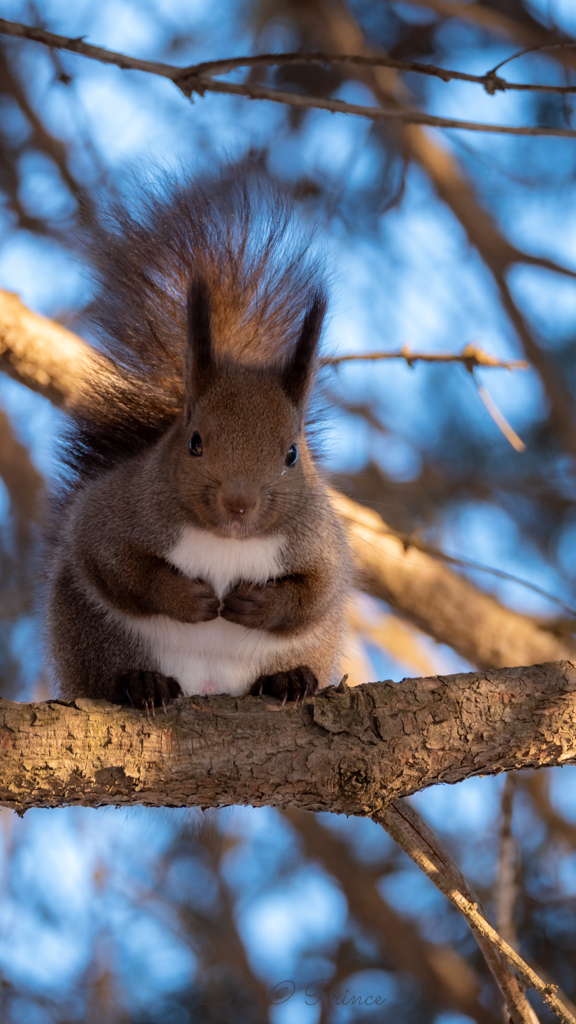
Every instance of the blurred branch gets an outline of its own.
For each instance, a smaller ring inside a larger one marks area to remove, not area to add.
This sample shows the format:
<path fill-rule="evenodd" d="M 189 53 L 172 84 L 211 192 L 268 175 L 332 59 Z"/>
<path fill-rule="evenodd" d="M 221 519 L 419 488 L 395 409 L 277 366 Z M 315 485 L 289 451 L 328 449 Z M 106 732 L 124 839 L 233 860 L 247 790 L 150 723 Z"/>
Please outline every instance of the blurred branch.
<path fill-rule="evenodd" d="M 456 556 L 451 556 L 438 547 L 427 543 L 418 538 L 415 533 L 407 533 L 391 528 L 380 518 L 381 528 L 379 532 L 383 535 L 392 536 L 400 540 L 406 551 L 411 548 L 431 556 L 448 564 L 477 571 L 483 572 L 508 581 L 514 582 L 543 596 L 562 607 L 571 616 L 576 618 L 576 610 L 553 594 L 522 578 L 476 561 Z M 373 526 L 376 530 L 376 520 Z"/>
<path fill-rule="evenodd" d="M 479 396 L 489 414 L 498 428 L 514 449 L 520 453 L 526 451 L 526 446 L 519 436 L 508 422 L 492 398 L 486 387 L 479 384 L 475 378 L 474 379 Z"/>
<path fill-rule="evenodd" d="M 360 116 L 375 121 L 393 121 L 401 123 L 519 136 L 542 136 L 576 138 L 576 129 L 555 127 L 499 125 L 441 117 L 414 110 L 409 110 L 396 104 L 386 108 L 347 103 L 341 100 L 291 93 L 268 87 L 216 81 L 212 77 L 196 73 L 194 66 L 190 69 L 140 59 L 86 43 L 81 39 L 68 38 L 45 30 L 0 19 L 0 33 L 14 37 L 24 38 L 62 49 L 127 70 L 137 70 L 169 79 L 190 99 L 195 94 L 202 96 L 207 92 L 241 96 L 255 100 L 266 100 L 302 109 L 319 109 L 337 113 Z"/>
<path fill-rule="evenodd" d="M 576 848 L 576 825 L 567 820 L 552 805 L 549 792 L 550 784 L 550 775 L 543 773 L 526 773 L 519 777 L 519 784 L 529 796 L 537 813 L 544 823 L 550 838 L 569 848 Z"/>
<path fill-rule="evenodd" d="M 394 610 L 440 642 L 448 644 L 474 664 L 487 667 L 533 664 L 563 658 L 576 658 L 576 643 L 560 638 L 552 631 L 528 617 L 512 611 L 422 550 L 423 545 L 410 535 L 400 535 L 390 529 L 378 514 L 332 490 L 332 501 L 346 523 L 364 589 L 390 604 Z M 113 367 L 78 337 L 59 325 L 29 311 L 14 294 L 0 291 L 0 369 L 7 369 L 11 376 L 65 408 L 71 408 L 82 391 L 89 389 L 90 380 L 101 373 L 113 373 Z"/>
<path fill-rule="evenodd" d="M 518 858 L 517 844 L 512 833 L 512 819 L 514 795 L 516 788 L 517 777 L 511 774 L 506 777 L 501 800 L 501 820 L 498 860 L 498 871 L 495 889 L 495 908 L 496 926 L 499 933 L 514 949 L 518 948 L 515 920 L 515 909 L 518 890 L 517 878 Z"/>
<path fill-rule="evenodd" d="M 480 980 L 469 965 L 453 947 L 426 941 L 415 924 L 401 916 L 383 898 L 375 882 L 381 870 L 368 868 L 354 857 L 346 843 L 336 837 L 330 829 L 324 827 L 312 815 L 289 808 L 282 813 L 300 835 L 304 843 L 306 857 L 320 862 L 338 882 L 347 900 L 350 912 L 360 924 L 379 939 L 382 949 L 397 970 L 414 976 L 421 986 L 427 1006 L 450 1007 L 470 1017 L 479 1024 L 494 1024 L 495 1016 L 478 1001 Z"/>
<path fill-rule="evenodd" d="M 31 538 L 32 522 L 37 519 L 39 511 L 38 503 L 43 486 L 43 479 L 31 461 L 28 449 L 14 436 L 9 419 L 4 411 L 0 409 L 0 475 L 7 489 L 12 509 L 18 551 L 21 556 L 25 553 Z"/>
<path fill-rule="evenodd" d="M 232 804 L 285 807 L 369 816 L 382 815 L 388 802 L 440 783 L 455 783 L 470 777 L 536 767 L 576 763 L 576 667 L 567 661 L 529 667 L 404 680 L 400 685 L 387 682 L 325 688 L 304 703 L 284 706 L 272 698 L 220 696 L 181 698 L 153 719 L 133 709 L 83 697 L 25 704 L 0 700 L 0 804 L 22 813 L 30 807 L 125 805 L 222 807 Z"/>
<path fill-rule="evenodd" d="M 523 5 L 510 5 L 507 9 L 515 11 L 516 17 L 506 14 L 492 6 L 480 2 L 464 3 L 457 0 L 403 0 L 408 4 L 433 11 L 442 17 L 453 18 L 471 23 L 498 36 L 519 41 L 526 50 L 555 46 L 563 47 L 555 55 L 563 63 L 570 67 L 576 66 L 576 52 L 563 45 L 572 42 L 558 31 L 550 28 L 537 21 Z"/>
<path fill-rule="evenodd" d="M 418 361 L 430 363 L 462 363 L 470 372 L 476 367 L 487 367 L 513 369 L 529 369 L 529 364 L 523 360 L 502 361 L 472 345 L 467 345 L 461 353 L 413 353 L 408 346 L 404 345 L 399 351 L 391 352 L 379 352 L 326 357 L 321 360 L 321 364 L 327 366 L 337 366 L 343 363 L 353 361 L 373 361 L 397 359 L 404 359 L 410 367 Z"/>
<path fill-rule="evenodd" d="M 2 90 L 12 95 L 32 128 L 33 140 L 39 150 L 45 153 L 53 160 L 63 180 L 71 192 L 78 198 L 81 192 L 80 186 L 69 170 L 67 149 L 64 143 L 49 132 L 29 102 L 27 95 L 20 81 L 13 72 L 6 58 L 5 53 L 0 50 L 0 83 Z M 87 203 L 87 195 L 83 199 Z"/>
<path fill-rule="evenodd" d="M 104 372 L 105 366 L 104 360 L 81 339 L 57 323 L 30 311 L 14 293 L 0 290 L 0 369 L 19 382 L 41 394 L 55 404 L 66 408 L 72 406 L 92 374 Z"/>
<path fill-rule="evenodd" d="M 416 864 L 447 897 L 467 920 L 482 952 L 504 996 L 513 1024 L 533 1024 L 537 1019 L 509 966 L 513 967 L 526 987 L 534 988 L 565 1024 L 576 1024 L 576 1020 L 568 1010 L 559 996 L 559 986 L 544 982 L 501 936 L 488 923 L 474 893 L 448 853 L 429 827 L 413 808 L 404 801 L 395 801 L 388 809 L 373 816 L 398 843 Z"/>
<path fill-rule="evenodd" d="M 512 611 L 462 577 L 452 572 L 437 559 L 422 551 L 418 541 L 412 546 L 409 535 L 404 543 L 387 526 L 377 513 L 354 502 L 339 493 L 331 491 L 332 501 L 347 526 L 363 589 L 387 602 L 394 610 L 440 642 L 447 643 L 471 662 L 483 666 L 532 664 L 558 657 L 575 658 L 576 648 L 571 640 L 563 641 L 531 618 Z M 569 653 L 559 654 L 562 649 Z"/>

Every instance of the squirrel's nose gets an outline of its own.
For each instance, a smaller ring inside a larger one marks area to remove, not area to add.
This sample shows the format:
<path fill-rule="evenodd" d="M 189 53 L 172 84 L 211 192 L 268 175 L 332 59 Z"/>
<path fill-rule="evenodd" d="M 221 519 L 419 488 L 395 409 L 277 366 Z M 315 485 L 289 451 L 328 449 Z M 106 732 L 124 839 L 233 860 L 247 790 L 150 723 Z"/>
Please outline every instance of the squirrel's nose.
<path fill-rule="evenodd" d="M 259 504 L 259 499 L 258 495 L 244 488 L 228 487 L 223 487 L 220 492 L 219 497 L 219 503 L 224 514 L 246 515 L 256 510 Z"/>

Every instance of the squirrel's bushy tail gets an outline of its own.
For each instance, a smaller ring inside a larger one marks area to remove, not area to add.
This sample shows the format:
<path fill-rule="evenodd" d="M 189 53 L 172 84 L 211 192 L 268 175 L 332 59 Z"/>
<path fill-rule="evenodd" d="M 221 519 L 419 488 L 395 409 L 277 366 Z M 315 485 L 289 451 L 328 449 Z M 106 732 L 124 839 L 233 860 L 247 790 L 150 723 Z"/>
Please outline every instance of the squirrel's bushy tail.
<path fill-rule="evenodd" d="M 289 195 L 257 168 L 230 164 L 218 175 L 186 181 L 166 174 L 145 187 L 134 188 L 130 203 L 113 202 L 105 209 L 97 226 L 91 226 L 86 251 L 100 285 L 85 319 L 98 347 L 115 365 L 115 383 L 101 382 L 76 416 L 76 424 L 67 446 L 67 462 L 77 478 L 91 476 L 154 442 L 176 417 L 183 404 L 183 363 L 186 335 L 186 296 L 190 280 L 201 275 L 210 291 L 214 341 L 218 352 L 248 363 L 284 361 L 298 337 L 311 292 L 322 288 L 322 259 L 298 227 Z"/>

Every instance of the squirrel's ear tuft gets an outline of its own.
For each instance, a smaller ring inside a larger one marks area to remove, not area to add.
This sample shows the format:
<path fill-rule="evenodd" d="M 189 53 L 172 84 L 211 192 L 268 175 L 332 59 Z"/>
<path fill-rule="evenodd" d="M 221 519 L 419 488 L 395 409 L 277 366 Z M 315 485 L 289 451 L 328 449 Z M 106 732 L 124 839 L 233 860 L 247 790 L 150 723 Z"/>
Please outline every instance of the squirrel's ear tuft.
<path fill-rule="evenodd" d="M 204 277 L 198 275 L 189 284 L 187 295 L 187 346 L 185 364 L 185 390 L 188 399 L 194 402 L 206 387 L 211 377 L 214 364 L 214 355 L 211 322 L 211 299 L 208 285 Z"/>
<path fill-rule="evenodd" d="M 313 296 L 311 303 L 305 315 L 300 335 L 289 360 L 283 369 L 283 386 L 288 395 L 297 406 L 305 404 L 308 398 L 317 367 L 317 351 L 327 304 L 326 295 L 321 291 L 317 291 Z"/>

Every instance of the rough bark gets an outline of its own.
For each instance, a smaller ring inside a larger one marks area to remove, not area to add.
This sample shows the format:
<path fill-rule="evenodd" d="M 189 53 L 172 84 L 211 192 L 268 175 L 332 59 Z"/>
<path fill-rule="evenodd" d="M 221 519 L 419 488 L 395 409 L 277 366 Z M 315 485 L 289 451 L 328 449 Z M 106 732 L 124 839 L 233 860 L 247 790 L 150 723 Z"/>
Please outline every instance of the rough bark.
<path fill-rule="evenodd" d="M 576 660 L 576 645 L 529 617 L 513 612 L 435 558 L 413 548 L 409 548 L 393 534 L 378 514 L 332 491 L 335 504 L 348 525 L 350 540 L 357 559 L 360 582 L 366 590 L 390 604 L 396 613 L 410 620 L 435 639 L 452 647 L 472 663 L 484 668 L 531 664 L 564 658 Z M 14 294 L 0 291 L 0 366 L 14 378 L 66 409 L 97 374 L 113 372 L 111 366 L 94 352 L 82 339 L 61 326 L 28 310 Z"/>
<path fill-rule="evenodd" d="M 354 688 L 327 688 L 303 705 L 281 707 L 276 701 L 253 697 L 195 697 L 178 701 L 166 714 L 148 718 L 138 711 L 87 699 L 26 704 L 0 700 L 0 804 L 22 811 L 32 806 L 88 805 L 223 806 L 234 804 L 268 805 L 363 815 L 378 813 L 390 801 L 434 785 L 507 770 L 576 763 L 576 667 L 568 661 L 525 668 L 367 684 Z"/>

